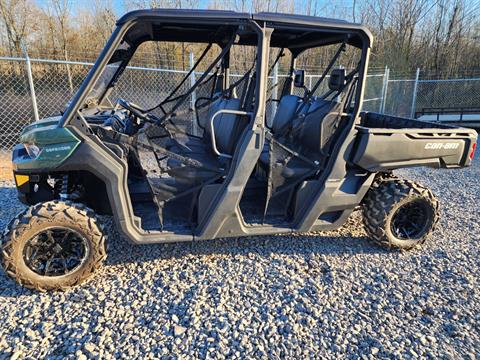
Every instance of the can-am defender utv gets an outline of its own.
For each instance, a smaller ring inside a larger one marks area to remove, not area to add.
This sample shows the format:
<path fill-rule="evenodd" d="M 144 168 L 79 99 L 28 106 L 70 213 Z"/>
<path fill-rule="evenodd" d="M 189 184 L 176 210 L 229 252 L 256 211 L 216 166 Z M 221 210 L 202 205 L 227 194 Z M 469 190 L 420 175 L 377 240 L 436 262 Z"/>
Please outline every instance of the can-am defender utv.
<path fill-rule="evenodd" d="M 217 238 L 328 230 L 340 227 L 357 206 L 362 205 L 366 229 L 372 240 L 386 246 L 408 249 L 424 242 L 438 222 L 438 201 L 428 189 L 414 182 L 397 178 L 390 171 L 401 167 L 422 166 L 456 168 L 470 165 L 476 142 L 475 131 L 361 111 L 372 36 L 366 27 L 332 19 L 266 13 L 250 14 L 222 11 L 156 10 L 133 11 L 120 19 L 114 32 L 83 84 L 61 116 L 44 119 L 25 127 L 13 154 L 14 174 L 20 199 L 30 206 L 10 223 L 3 237 L 3 265 L 7 274 L 25 286 L 42 290 L 68 288 L 88 278 L 106 257 L 104 235 L 95 214 L 112 214 L 118 229 L 135 244 L 200 240 Z M 142 56 L 141 47 L 153 43 L 179 42 L 197 50 L 197 60 L 188 73 L 155 72 L 169 87 L 169 93 L 143 82 L 127 66 L 135 56 Z M 288 74 L 275 84 L 269 83 L 273 68 L 287 59 Z M 303 65 L 316 59 L 319 76 L 307 83 Z"/>

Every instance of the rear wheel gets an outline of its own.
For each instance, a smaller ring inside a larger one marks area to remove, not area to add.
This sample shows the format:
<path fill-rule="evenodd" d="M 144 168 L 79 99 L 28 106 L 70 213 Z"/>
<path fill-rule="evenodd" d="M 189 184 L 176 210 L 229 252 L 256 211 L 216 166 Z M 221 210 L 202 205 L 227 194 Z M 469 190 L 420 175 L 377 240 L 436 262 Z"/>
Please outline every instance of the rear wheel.
<path fill-rule="evenodd" d="M 80 204 L 66 202 L 52 201 L 35 205 L 27 209 L 16 217 L 8 226 L 2 238 L 2 264 L 7 274 L 23 286 L 43 291 L 50 290 L 65 290 L 70 287 L 81 283 L 90 278 L 106 257 L 105 244 L 105 238 L 93 211 Z"/>
<path fill-rule="evenodd" d="M 372 240 L 383 246 L 404 249 L 410 249 L 425 242 L 433 231 L 439 219 L 439 202 L 429 189 L 415 182 L 392 177 L 390 178 L 382 178 L 370 189 L 365 198 L 363 209 L 363 219 L 366 230 Z"/>

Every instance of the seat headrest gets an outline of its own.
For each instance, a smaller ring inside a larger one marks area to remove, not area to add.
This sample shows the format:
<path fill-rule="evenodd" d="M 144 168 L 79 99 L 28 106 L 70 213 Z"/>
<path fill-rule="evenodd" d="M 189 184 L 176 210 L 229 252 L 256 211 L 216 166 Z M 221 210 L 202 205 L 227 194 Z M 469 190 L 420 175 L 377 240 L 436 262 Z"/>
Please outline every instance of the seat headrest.
<path fill-rule="evenodd" d="M 338 68 L 332 70 L 329 80 L 329 89 L 335 91 L 341 91 L 344 87 L 346 84 L 346 72 L 345 68 Z"/>

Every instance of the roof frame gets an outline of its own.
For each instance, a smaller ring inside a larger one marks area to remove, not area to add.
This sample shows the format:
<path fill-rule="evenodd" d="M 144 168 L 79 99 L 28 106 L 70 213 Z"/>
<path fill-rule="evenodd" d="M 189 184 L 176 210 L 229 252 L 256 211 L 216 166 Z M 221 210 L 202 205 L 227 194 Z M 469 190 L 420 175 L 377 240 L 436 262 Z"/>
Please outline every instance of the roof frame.
<path fill-rule="evenodd" d="M 271 41 L 271 47 L 281 47 L 290 48 L 292 52 L 303 51 L 311 47 L 330 45 L 344 41 L 345 36 L 347 36 L 347 44 L 360 48 L 366 45 L 371 46 L 372 36 L 369 30 L 362 25 L 350 23 L 342 20 L 308 16 L 273 13 L 264 13 L 252 14 L 229 11 L 209 10 L 163 9 L 152 9 L 148 10 L 138 10 L 126 14 L 116 23 L 121 26 L 130 23 L 149 23 L 153 25 L 150 34 L 150 40 L 165 41 L 176 41 L 206 43 L 219 41 L 212 36 L 216 29 L 222 27 L 226 28 L 256 23 L 262 27 L 267 26 L 275 29 Z M 255 45 L 257 38 L 245 25 L 245 32 L 240 34 L 238 45 Z M 159 29 L 164 28 L 164 32 L 155 32 L 153 28 Z M 295 38 L 298 33 L 302 33 L 299 38 Z M 302 44 L 301 38 L 306 39 Z M 288 35 L 290 31 L 293 38 Z"/>

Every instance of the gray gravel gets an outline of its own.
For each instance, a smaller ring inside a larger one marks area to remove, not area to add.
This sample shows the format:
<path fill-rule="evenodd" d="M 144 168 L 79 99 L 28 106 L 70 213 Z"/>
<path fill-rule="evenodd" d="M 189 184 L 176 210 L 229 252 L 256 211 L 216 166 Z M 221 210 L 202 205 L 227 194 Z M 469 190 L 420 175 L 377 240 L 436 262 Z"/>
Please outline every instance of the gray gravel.
<path fill-rule="evenodd" d="M 442 220 L 432 239 L 420 249 L 408 252 L 386 251 L 371 244 L 365 237 L 358 214 L 354 214 L 344 228 L 335 232 L 290 236 L 264 237 L 164 245 L 132 246 L 112 231 L 108 262 L 92 281 L 65 293 L 39 293 L 20 288 L 0 271 L 0 354 L 14 358 L 47 356 L 52 358 L 75 357 L 164 357 L 237 358 L 266 357 L 280 358 L 321 357 L 456 358 L 480 358 L 480 278 L 479 225 L 480 161 L 477 155 L 475 167 L 455 171 L 422 169 L 397 172 L 431 187 L 442 201 Z M 0 186 L 0 227 L 4 226 L 22 207 L 16 200 L 12 182 L 2 182 Z"/>

